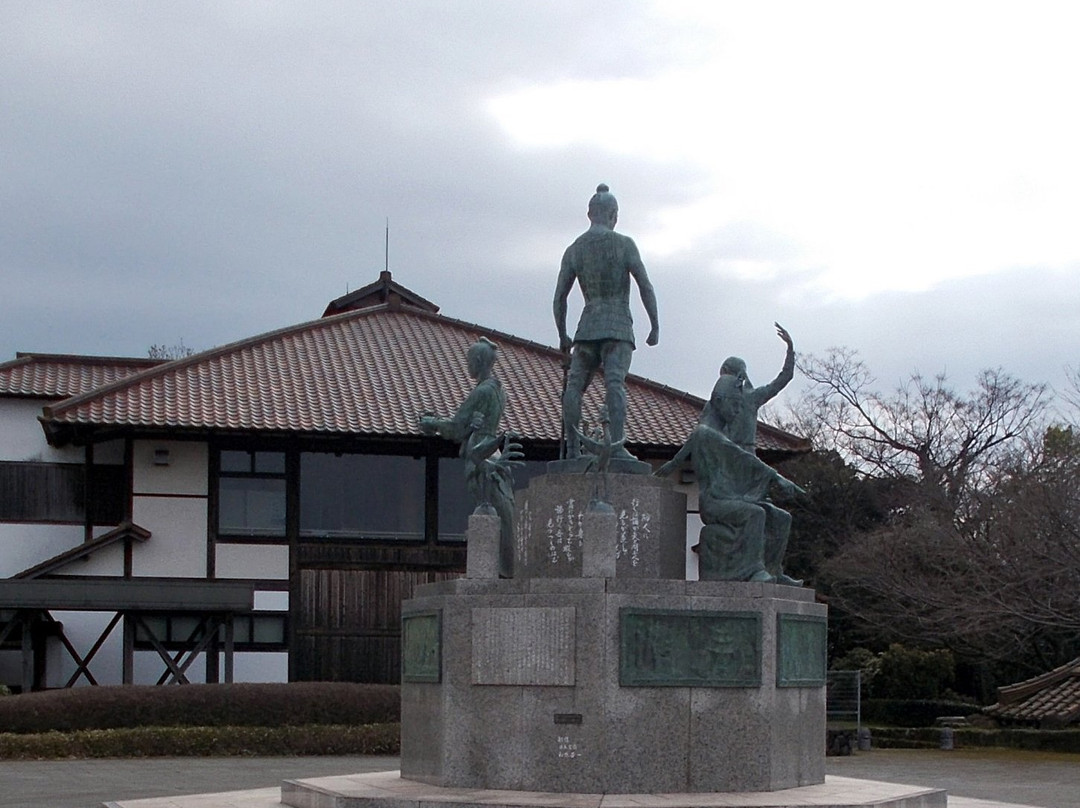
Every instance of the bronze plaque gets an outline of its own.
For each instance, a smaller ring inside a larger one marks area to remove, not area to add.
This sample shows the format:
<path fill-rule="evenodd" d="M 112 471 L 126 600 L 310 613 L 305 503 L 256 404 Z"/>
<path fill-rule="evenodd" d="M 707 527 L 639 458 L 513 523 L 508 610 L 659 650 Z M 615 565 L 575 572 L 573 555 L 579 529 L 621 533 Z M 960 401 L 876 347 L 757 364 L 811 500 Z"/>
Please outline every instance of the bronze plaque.
<path fill-rule="evenodd" d="M 441 611 L 429 611 L 402 616 L 402 678 L 403 682 L 437 683 L 441 681 Z"/>
<path fill-rule="evenodd" d="M 622 608 L 620 612 L 620 686 L 720 687 L 755 687 L 761 685 L 761 621 L 758 612 L 726 612 Z"/>
<path fill-rule="evenodd" d="M 778 614 L 777 619 L 777 687 L 815 687 L 824 686 L 826 681 L 826 654 L 827 622 L 824 617 L 790 614 Z"/>

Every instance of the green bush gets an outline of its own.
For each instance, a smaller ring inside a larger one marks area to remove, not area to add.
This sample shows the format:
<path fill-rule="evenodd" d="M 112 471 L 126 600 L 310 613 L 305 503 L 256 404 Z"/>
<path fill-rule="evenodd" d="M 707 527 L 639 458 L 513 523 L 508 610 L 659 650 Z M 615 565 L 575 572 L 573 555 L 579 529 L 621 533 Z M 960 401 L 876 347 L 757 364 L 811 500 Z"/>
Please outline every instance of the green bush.
<path fill-rule="evenodd" d="M 399 754 L 399 724 L 376 724 L 372 725 L 318 725 L 271 727 L 241 726 L 235 727 L 148 727 L 26 734 L 0 733 L 0 759 L 30 759 L 187 756 L 263 756 Z"/>
<path fill-rule="evenodd" d="M 958 728 L 953 730 L 953 748 L 1007 748 L 1060 753 L 1080 753 L 1080 730 L 1064 730 L 1050 731 L 1007 729 Z M 876 727 L 871 730 L 873 746 L 880 748 L 939 748 L 942 729 L 933 727 L 913 728 L 884 728 Z"/>
<path fill-rule="evenodd" d="M 864 696 L 870 693 L 873 681 L 882 667 L 880 655 L 866 648 L 858 647 L 831 661 L 830 669 L 840 671 L 860 671 L 861 675 L 860 679 L 862 692 Z"/>
<path fill-rule="evenodd" d="M 137 727 L 274 727 L 316 725 L 360 725 L 397 723 L 400 716 L 400 695 L 398 686 L 324 682 L 278 684 L 245 683 L 172 686 L 125 686 L 89 687 L 22 694 L 0 699 L 0 731 L 18 733 L 66 732 Z"/>
<path fill-rule="evenodd" d="M 910 648 L 900 644 L 891 644 L 887 650 L 877 653 L 865 648 L 855 648 L 831 662 L 832 670 L 861 670 L 862 692 L 864 697 L 880 699 L 915 699 L 930 700 L 943 698 L 955 680 L 956 663 L 951 652 L 943 649 L 929 650 Z"/>
<path fill-rule="evenodd" d="M 930 651 L 907 647 L 900 644 L 893 644 L 879 655 L 880 664 L 871 689 L 873 697 L 885 699 L 923 699 L 930 700 L 939 698 L 944 690 L 955 682 L 955 661 L 951 652 L 943 649 Z"/>

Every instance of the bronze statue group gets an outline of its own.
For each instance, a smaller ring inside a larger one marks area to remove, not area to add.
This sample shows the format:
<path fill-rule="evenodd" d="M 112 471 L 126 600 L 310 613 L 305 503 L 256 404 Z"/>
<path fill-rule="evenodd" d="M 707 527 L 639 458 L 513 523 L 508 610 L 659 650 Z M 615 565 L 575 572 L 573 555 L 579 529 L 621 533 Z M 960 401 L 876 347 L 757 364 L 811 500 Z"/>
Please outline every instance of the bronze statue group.
<path fill-rule="evenodd" d="M 588 204 L 590 227 L 565 250 L 557 283 L 553 309 L 561 350 L 569 354 L 569 368 L 562 400 L 563 454 L 568 461 L 584 459 L 580 470 L 594 469 L 606 474 L 609 465 L 622 461 L 623 471 L 642 467 L 624 446 L 627 401 L 625 381 L 635 344 L 630 305 L 631 278 L 635 283 L 650 323 L 647 345 L 658 344 L 659 326 L 655 294 L 633 239 L 614 231 L 619 208 L 607 185 L 600 184 Z M 703 524 L 698 545 L 700 579 L 772 582 L 797 586 L 802 584 L 781 570 L 792 517 L 769 500 L 772 486 L 797 494 L 803 490 L 756 457 L 755 448 L 758 409 L 792 380 L 795 356 L 790 334 L 777 323 L 777 334 L 788 346 L 782 371 L 771 383 L 754 388 L 747 375 L 744 361 L 735 356 L 726 359 L 699 421 L 676 456 L 654 472 L 665 477 L 689 461 L 699 490 L 699 512 Z M 521 448 L 512 435 L 500 435 L 497 428 L 505 407 L 505 393 L 492 371 L 497 354 L 496 345 L 483 337 L 468 351 L 468 369 L 477 384 L 452 418 L 421 417 L 420 430 L 460 442 L 469 489 L 477 502 L 477 512 L 495 512 L 501 520 L 500 575 L 512 577 L 513 489 L 511 471 L 522 460 Z M 605 423 L 599 440 L 582 435 L 582 398 L 596 371 L 603 373 L 605 392 Z M 576 282 L 585 304 L 573 339 L 566 330 L 567 300 Z"/>

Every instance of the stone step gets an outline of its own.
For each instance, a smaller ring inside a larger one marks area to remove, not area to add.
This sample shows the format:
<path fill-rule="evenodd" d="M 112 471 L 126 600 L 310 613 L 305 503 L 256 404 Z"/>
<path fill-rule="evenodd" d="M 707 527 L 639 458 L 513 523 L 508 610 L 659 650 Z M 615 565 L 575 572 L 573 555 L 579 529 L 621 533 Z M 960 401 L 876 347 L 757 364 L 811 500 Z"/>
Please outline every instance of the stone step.
<path fill-rule="evenodd" d="M 769 792 L 670 794 L 577 794 L 443 788 L 401 778 L 398 772 L 381 772 L 347 776 L 287 781 L 282 786 L 281 802 L 292 808 L 460 808 L 805 808 L 827 806 L 833 808 L 948 808 L 948 799 L 944 790 L 832 776 L 827 776 L 823 784 Z"/>

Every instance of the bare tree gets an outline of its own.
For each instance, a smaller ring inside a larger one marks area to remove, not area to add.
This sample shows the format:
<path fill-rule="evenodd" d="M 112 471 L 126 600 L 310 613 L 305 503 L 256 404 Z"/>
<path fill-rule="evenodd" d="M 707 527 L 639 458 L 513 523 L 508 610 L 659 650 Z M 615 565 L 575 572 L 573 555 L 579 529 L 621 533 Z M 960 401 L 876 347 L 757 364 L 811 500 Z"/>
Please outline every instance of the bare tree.
<path fill-rule="evenodd" d="M 917 508 L 897 516 L 890 524 L 849 540 L 822 568 L 834 604 L 877 638 L 949 647 L 965 657 L 997 661 L 1030 676 L 1069 661 L 1080 652 L 1080 444 L 1071 429 L 1050 428 L 1041 448 L 1021 462 L 995 470 L 993 478 L 976 494 L 963 519 L 950 519 L 940 512 Z"/>
<path fill-rule="evenodd" d="M 813 384 L 794 408 L 790 427 L 814 436 L 816 447 L 835 450 L 866 477 L 893 483 L 889 515 L 865 530 L 850 530 L 834 544 L 836 550 L 819 567 L 819 580 L 835 609 L 876 640 L 948 647 L 967 659 L 996 660 L 1029 675 L 1067 661 L 1080 652 L 1080 441 L 1069 427 L 1046 427 L 1050 401 L 1044 385 L 1024 383 L 1001 370 L 983 370 L 970 392 L 957 392 L 942 374 L 929 379 L 914 373 L 888 394 L 878 391 L 872 374 L 853 350 L 836 348 L 823 357 L 803 356 L 798 366 Z"/>
<path fill-rule="evenodd" d="M 170 346 L 163 344 L 154 344 L 149 347 L 147 352 L 150 359 L 171 360 L 189 357 L 196 353 L 195 349 L 187 346 L 182 339 L 177 343 Z"/>
<path fill-rule="evenodd" d="M 1024 383 L 999 369 L 982 370 L 973 391 L 961 395 L 948 385 L 944 373 L 928 379 L 915 372 L 888 395 L 873 389 L 875 379 L 855 351 L 843 348 L 830 350 L 823 359 L 809 354 L 800 358 L 799 368 L 812 383 L 801 405 L 804 416 L 808 413 L 820 424 L 819 441 L 839 451 L 865 473 L 918 480 L 925 490 L 927 505 L 955 512 L 993 465 L 1030 439 L 1033 430 L 1039 431 L 1047 405 L 1045 385 Z"/>

